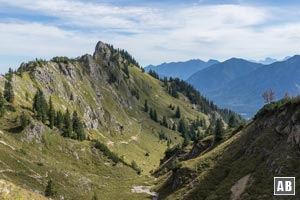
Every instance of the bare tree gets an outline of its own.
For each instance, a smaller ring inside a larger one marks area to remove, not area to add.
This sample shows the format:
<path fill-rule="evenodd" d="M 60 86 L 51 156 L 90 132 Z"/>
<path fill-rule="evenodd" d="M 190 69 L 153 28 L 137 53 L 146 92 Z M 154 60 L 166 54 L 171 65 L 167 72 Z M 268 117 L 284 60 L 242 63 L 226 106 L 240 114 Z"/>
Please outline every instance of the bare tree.
<path fill-rule="evenodd" d="M 275 93 L 273 89 L 271 88 L 269 91 L 269 98 L 270 102 L 274 101 L 275 99 Z"/>
<path fill-rule="evenodd" d="M 269 104 L 269 96 L 267 91 L 264 91 L 262 95 L 262 96 L 264 100 L 265 105 L 266 104 Z"/>
<path fill-rule="evenodd" d="M 275 93 L 273 89 L 272 88 L 268 91 L 264 91 L 262 95 L 263 99 L 264 99 L 264 103 L 267 104 L 268 104 L 275 100 Z"/>

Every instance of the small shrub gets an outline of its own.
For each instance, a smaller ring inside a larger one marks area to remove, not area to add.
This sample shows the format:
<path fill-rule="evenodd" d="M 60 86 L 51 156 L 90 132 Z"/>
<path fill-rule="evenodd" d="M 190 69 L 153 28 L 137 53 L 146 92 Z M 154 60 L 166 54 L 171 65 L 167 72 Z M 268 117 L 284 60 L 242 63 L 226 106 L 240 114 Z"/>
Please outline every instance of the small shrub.
<path fill-rule="evenodd" d="M 52 180 L 49 180 L 46 187 L 45 192 L 45 196 L 48 197 L 54 197 L 56 193 L 54 190 L 53 185 L 53 184 Z"/>
<path fill-rule="evenodd" d="M 28 153 L 22 148 L 18 151 L 24 155 L 26 155 Z"/>
<path fill-rule="evenodd" d="M 16 112 L 16 108 L 12 105 L 10 104 L 6 104 L 5 107 L 5 109 L 12 112 Z"/>
<path fill-rule="evenodd" d="M 140 167 L 139 167 L 135 161 L 132 161 L 131 166 L 137 173 L 139 175 L 140 175 L 142 171 Z"/>
<path fill-rule="evenodd" d="M 171 164 L 170 169 L 171 170 L 174 172 L 178 170 L 182 165 L 178 160 L 179 159 L 175 159 Z"/>
<path fill-rule="evenodd" d="M 124 162 L 118 155 L 113 152 L 109 150 L 107 146 L 96 140 L 94 146 L 97 150 L 98 149 L 103 152 L 103 154 L 114 162 L 117 163 L 121 162 L 125 163 Z"/>

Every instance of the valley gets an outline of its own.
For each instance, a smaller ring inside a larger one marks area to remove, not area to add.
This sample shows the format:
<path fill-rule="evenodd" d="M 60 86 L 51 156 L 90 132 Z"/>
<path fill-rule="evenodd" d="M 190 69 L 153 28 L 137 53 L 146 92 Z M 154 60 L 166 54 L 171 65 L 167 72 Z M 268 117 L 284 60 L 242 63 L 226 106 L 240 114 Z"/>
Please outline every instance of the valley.
<path fill-rule="evenodd" d="M 22 64 L 16 72 L 11 70 L 1 78 L 0 113 L 0 198 L 5 199 L 114 199 L 213 199 L 217 200 L 228 199 L 232 200 L 245 199 L 272 199 L 273 176 L 287 176 L 291 173 L 298 178 L 299 115 L 300 98 L 288 96 L 278 101 L 271 101 L 264 105 L 255 115 L 252 120 L 247 121 L 230 109 L 222 109 L 203 96 L 191 85 L 177 78 L 164 78 L 151 69 L 148 74 L 127 51 L 118 49 L 101 41 L 96 44 L 94 55 L 84 55 L 75 59 L 64 57 L 54 57 L 51 61 L 37 60 Z M 247 63 L 249 71 L 255 71 L 264 68 L 260 64 Z M 234 78 L 221 80 L 229 83 Z M 236 68 L 229 77 L 235 77 Z"/>
<path fill-rule="evenodd" d="M 9 0 L 0 0 L 0 184 L 0 200 L 299 200 L 300 176 L 300 44 L 299 1 L 219 0 L 150 0 Z"/>
<path fill-rule="evenodd" d="M 222 124 L 228 122 L 229 117 L 234 117 L 237 123 L 242 119 L 234 112 L 220 109 L 203 97 L 194 89 L 186 83 L 176 80 L 158 80 L 155 74 L 148 74 L 143 71 L 127 51 L 115 49 L 110 45 L 98 41 L 93 55 L 85 55 L 76 59 L 70 59 L 66 57 L 55 57 L 51 61 L 37 60 L 22 64 L 16 72 L 10 70 L 1 80 L 2 94 L 1 94 L 0 143 L 1 153 L 0 178 L 15 186 L 17 191 L 14 195 L 28 195 L 40 194 L 57 199 L 133 199 L 156 198 L 156 194 L 151 190 L 159 181 L 151 175 L 160 165 L 167 149 L 183 145 L 189 147 L 192 143 L 205 135 L 208 127 L 218 118 Z M 10 193 L 15 190 L 11 189 L 8 193 L 4 191 L 0 195 L 5 199 L 10 197 Z"/>

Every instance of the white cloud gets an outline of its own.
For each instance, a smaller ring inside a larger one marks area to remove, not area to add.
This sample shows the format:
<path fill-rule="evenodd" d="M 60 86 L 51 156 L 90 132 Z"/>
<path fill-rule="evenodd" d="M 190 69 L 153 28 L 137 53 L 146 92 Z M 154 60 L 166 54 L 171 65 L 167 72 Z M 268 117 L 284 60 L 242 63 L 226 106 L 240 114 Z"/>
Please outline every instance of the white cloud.
<path fill-rule="evenodd" d="M 53 26 L 48 26 L 36 23 L 0 23 L 0 30 L 6 30 L 0 32 L 0 40 L 1 46 L 0 51 L 0 55 L 13 55 L 41 57 L 50 57 L 56 55 L 75 55 L 80 52 L 89 52 L 92 50 L 92 46 L 94 42 L 93 39 L 88 37 L 84 38 L 79 34 L 75 32 L 66 31 Z"/>
<path fill-rule="evenodd" d="M 287 9 L 264 7 L 259 7 L 240 5 L 197 5 L 186 7 L 173 7 L 169 8 L 161 7 L 121 7 L 76 1 L 58 0 L 41 1 L 25 0 L 6 1 L 0 0 L 0 3 L 28 12 L 33 12 L 57 18 L 56 24 L 46 23 L 42 21 L 36 22 L 14 22 L 0 23 L 0 30 L 6 30 L 0 32 L 0 54 L 20 56 L 50 57 L 56 55 L 76 56 L 88 52 L 92 53 L 94 46 L 98 40 L 111 43 L 115 46 L 129 50 L 142 64 L 158 63 L 166 61 L 174 61 L 195 58 L 207 59 L 211 58 L 226 59 L 234 56 L 258 60 L 267 56 L 279 58 L 299 52 L 300 48 L 300 40 L 299 36 L 300 28 L 300 23 L 290 21 Z M 62 27 L 66 26 L 76 29 L 70 30 Z M 278 17 L 284 13 L 286 17 Z"/>

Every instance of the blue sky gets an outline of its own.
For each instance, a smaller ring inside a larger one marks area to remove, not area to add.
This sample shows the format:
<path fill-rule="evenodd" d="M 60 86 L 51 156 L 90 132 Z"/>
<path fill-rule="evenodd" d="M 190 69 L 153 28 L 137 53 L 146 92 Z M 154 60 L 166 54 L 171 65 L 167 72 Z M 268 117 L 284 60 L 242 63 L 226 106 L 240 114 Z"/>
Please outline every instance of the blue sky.
<path fill-rule="evenodd" d="M 127 49 L 142 65 L 155 64 L 165 62 L 186 60 L 196 58 L 207 60 L 211 58 L 223 60 L 233 57 L 240 57 L 253 60 L 260 60 L 266 57 L 272 57 L 280 59 L 290 55 L 299 54 L 300 50 L 300 4 L 295 0 L 289 0 L 285 1 L 273 0 L 260 1 L 256 0 L 249 1 L 241 0 L 160 0 L 89 0 L 85 1 L 81 0 L 0 0 L 0 73 L 7 71 L 8 67 L 17 68 L 21 63 L 38 58 L 48 59 L 54 56 L 60 55 L 75 57 L 88 53 L 92 54 L 96 43 L 100 40 L 112 44 L 116 47 Z"/>

